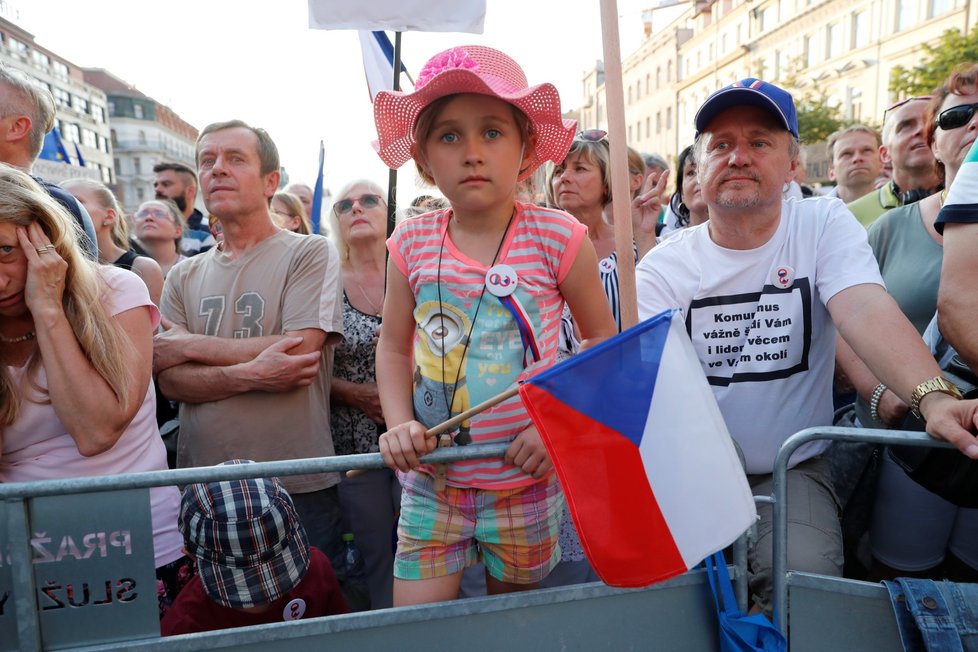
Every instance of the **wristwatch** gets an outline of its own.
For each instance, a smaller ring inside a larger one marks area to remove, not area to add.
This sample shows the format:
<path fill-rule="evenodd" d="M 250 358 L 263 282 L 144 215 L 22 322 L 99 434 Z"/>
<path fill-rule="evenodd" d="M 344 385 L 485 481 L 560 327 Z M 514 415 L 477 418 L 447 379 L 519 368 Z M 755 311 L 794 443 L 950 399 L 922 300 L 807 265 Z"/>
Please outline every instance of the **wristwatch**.
<path fill-rule="evenodd" d="M 963 398 L 960 391 L 954 384 L 939 376 L 937 376 L 920 383 L 915 388 L 911 396 L 910 409 L 913 415 L 922 422 L 926 422 L 919 410 L 920 402 L 925 395 L 934 392 L 939 392 L 947 394 L 959 400 Z"/>

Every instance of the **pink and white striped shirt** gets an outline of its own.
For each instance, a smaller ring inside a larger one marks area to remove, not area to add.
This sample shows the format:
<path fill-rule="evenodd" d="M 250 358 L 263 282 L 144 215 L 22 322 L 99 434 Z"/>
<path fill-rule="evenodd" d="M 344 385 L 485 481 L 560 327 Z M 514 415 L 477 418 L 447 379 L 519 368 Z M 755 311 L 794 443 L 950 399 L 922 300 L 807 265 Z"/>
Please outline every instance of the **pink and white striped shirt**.
<path fill-rule="evenodd" d="M 491 268 L 459 252 L 446 232 L 453 211 L 449 208 L 402 221 L 388 242 L 392 262 L 407 278 L 415 298 L 414 316 L 417 324 L 414 346 L 414 406 L 416 418 L 429 428 L 481 402 L 552 365 L 556 358 L 563 301 L 558 286 L 566 277 L 586 236 L 586 227 L 562 211 L 516 202 L 516 212 L 494 265 L 508 265 L 517 275 L 516 291 L 503 300 L 484 288 Z M 470 419 L 455 437 L 455 444 L 509 442 L 531 422 L 517 395 Z M 494 489 L 511 489 L 532 484 L 538 480 L 500 459 L 460 462 L 448 466 L 448 483 L 455 486 Z"/>

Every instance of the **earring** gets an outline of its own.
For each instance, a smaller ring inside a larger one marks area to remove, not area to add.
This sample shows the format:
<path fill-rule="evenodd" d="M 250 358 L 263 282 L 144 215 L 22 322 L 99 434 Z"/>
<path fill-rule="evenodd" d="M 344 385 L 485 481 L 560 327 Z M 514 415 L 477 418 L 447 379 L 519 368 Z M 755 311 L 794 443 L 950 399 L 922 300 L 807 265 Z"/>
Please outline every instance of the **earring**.
<path fill-rule="evenodd" d="M 109 219 L 104 219 L 102 223 L 102 226 L 111 226 L 113 222 Z"/>

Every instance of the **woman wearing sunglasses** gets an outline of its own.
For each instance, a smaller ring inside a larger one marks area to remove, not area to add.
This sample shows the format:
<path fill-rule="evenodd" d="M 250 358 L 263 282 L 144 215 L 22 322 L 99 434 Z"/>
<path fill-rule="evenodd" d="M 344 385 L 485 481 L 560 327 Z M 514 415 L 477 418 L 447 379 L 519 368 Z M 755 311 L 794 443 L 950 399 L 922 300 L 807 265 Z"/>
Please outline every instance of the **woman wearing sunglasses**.
<path fill-rule="evenodd" d="M 974 582 L 978 579 L 978 510 L 959 508 L 921 487 L 907 476 L 888 455 L 883 455 L 870 530 L 874 579 L 886 579 L 902 575 L 946 577 L 957 581 Z M 913 203 L 885 212 L 869 229 L 869 237 L 888 291 L 921 334 L 935 314 L 943 255 L 942 237 L 933 225 L 946 196 L 946 190 Z M 953 72 L 930 100 L 926 117 L 928 140 L 947 188 L 952 184 L 978 132 L 978 64 L 967 64 Z M 859 392 L 856 410 L 859 426 L 875 428 L 900 428 L 908 408 L 840 344 L 840 359 Z"/>
<path fill-rule="evenodd" d="M 179 248 L 186 225 L 181 212 L 173 201 L 168 199 L 155 199 L 141 203 L 133 217 L 135 235 L 148 254 L 159 264 L 164 278 L 173 266 L 187 258 Z"/>
<path fill-rule="evenodd" d="M 331 427 L 336 455 L 378 452 L 378 437 L 385 429 L 376 383 L 375 350 L 385 295 L 387 205 L 383 198 L 385 193 L 375 182 L 359 179 L 342 188 L 330 214 L 332 236 L 341 255 L 344 295 L 344 341 L 336 347 L 332 383 Z M 339 488 L 341 506 L 347 526 L 351 529 L 364 558 L 372 609 L 392 607 L 393 573 L 393 557 L 391 537 L 400 500 L 400 486 L 392 470 L 385 468 L 367 471 L 355 477 L 344 477 Z"/>

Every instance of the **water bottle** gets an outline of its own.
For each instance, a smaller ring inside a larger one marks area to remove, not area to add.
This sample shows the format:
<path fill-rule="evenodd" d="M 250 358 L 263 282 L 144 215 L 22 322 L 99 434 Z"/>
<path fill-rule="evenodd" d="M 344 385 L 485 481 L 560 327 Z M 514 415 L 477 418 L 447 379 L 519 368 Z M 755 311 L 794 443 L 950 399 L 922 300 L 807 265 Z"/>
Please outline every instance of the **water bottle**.
<path fill-rule="evenodd" d="M 346 574 L 347 577 L 362 577 L 364 572 L 364 563 L 361 551 L 356 545 L 354 539 L 354 534 L 349 532 L 342 534 L 342 540 L 344 544 L 344 558 Z"/>
<path fill-rule="evenodd" d="M 340 568 L 341 572 L 337 573 L 343 592 L 352 611 L 367 611 L 370 607 L 370 596 L 366 580 L 365 565 L 362 553 L 356 545 L 354 539 L 354 533 L 342 533 L 343 550 Z"/>

